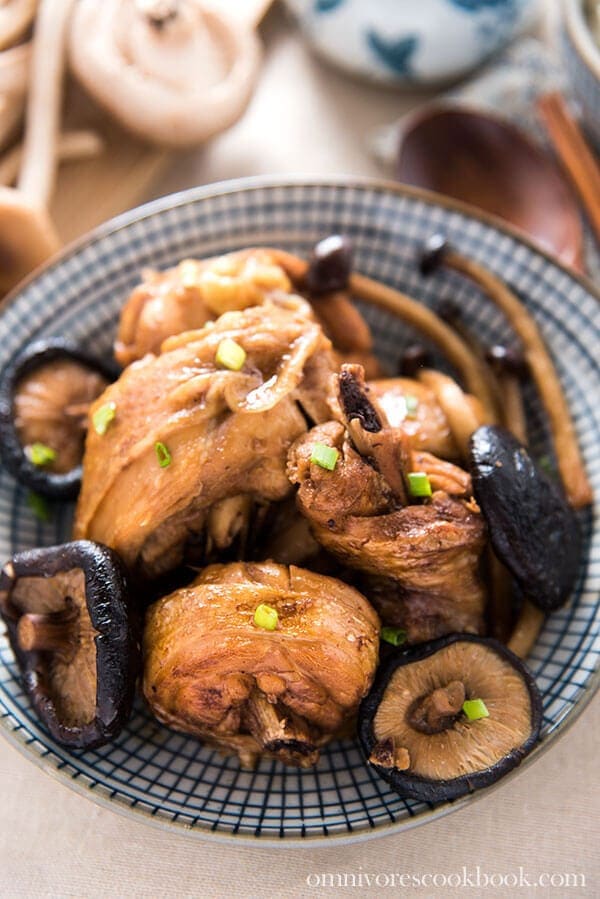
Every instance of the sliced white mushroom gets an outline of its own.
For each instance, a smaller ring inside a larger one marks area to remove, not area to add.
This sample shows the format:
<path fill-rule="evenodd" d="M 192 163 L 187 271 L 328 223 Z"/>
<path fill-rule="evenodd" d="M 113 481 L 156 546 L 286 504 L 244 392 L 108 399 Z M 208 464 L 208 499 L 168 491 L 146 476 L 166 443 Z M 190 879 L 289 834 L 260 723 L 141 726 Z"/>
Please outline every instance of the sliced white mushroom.
<path fill-rule="evenodd" d="M 231 125 L 243 112 L 250 97 L 258 69 L 260 51 L 257 37 L 248 27 L 196 0 L 80 0 L 74 12 L 69 41 L 70 61 L 74 73 L 89 93 L 128 129 L 150 141 L 167 146 L 192 146 L 200 143 Z"/>
<path fill-rule="evenodd" d="M 18 41 L 30 26 L 34 18 L 38 4 L 38 0 L 0 0 L 0 50 L 13 45 Z"/>

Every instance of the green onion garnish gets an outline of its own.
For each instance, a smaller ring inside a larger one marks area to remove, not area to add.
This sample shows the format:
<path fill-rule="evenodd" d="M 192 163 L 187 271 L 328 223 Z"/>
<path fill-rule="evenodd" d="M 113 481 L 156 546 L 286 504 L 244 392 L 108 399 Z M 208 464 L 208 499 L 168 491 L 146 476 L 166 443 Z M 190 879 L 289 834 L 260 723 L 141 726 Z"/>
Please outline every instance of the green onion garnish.
<path fill-rule="evenodd" d="M 278 621 L 278 614 L 276 609 L 266 604 L 260 604 L 256 609 L 254 615 L 254 622 L 256 626 L 269 631 L 273 631 L 276 629 Z"/>
<path fill-rule="evenodd" d="M 216 354 L 216 361 L 218 365 L 233 371 L 240 371 L 244 364 L 246 359 L 246 351 L 236 341 L 230 338 L 225 338 L 219 343 Z"/>
<path fill-rule="evenodd" d="M 553 474 L 555 470 L 552 460 L 549 455 L 546 454 L 541 456 L 538 460 L 538 466 L 547 474 Z"/>
<path fill-rule="evenodd" d="M 37 466 L 43 466 L 55 460 L 57 455 L 56 451 L 50 447 L 40 442 L 35 442 L 25 448 L 25 453 L 30 462 Z"/>
<path fill-rule="evenodd" d="M 105 434 L 110 424 L 114 419 L 116 415 L 116 402 L 108 402 L 96 409 L 92 417 L 92 424 L 97 434 L 101 436 Z"/>
<path fill-rule="evenodd" d="M 335 468 L 339 457 L 339 453 L 337 449 L 321 443 L 315 443 L 313 446 L 310 461 L 329 471 L 333 471 Z"/>
<path fill-rule="evenodd" d="M 159 465 L 162 468 L 168 467 L 171 463 L 172 459 L 171 455 L 167 447 L 164 443 L 160 442 L 156 442 L 154 446 L 157 457 Z"/>
<path fill-rule="evenodd" d="M 405 400 L 406 414 L 407 418 L 415 418 L 419 404 L 418 398 L 413 395 L 405 395 L 404 400 Z"/>
<path fill-rule="evenodd" d="M 484 718 L 489 717 L 489 713 L 487 707 L 482 699 L 474 699 L 470 700 L 466 700 L 463 704 L 462 709 L 464 713 L 469 721 L 475 721 Z"/>
<path fill-rule="evenodd" d="M 432 488 L 427 474 L 423 472 L 411 472 L 407 474 L 409 490 L 412 497 L 428 497 L 432 496 Z"/>
<path fill-rule="evenodd" d="M 400 628 L 388 626 L 386 626 L 381 629 L 380 635 L 382 640 L 392 645 L 397 646 L 401 645 L 406 641 L 407 635 L 406 631 Z"/>
<path fill-rule="evenodd" d="M 33 492 L 29 492 L 27 495 L 27 504 L 37 519 L 43 522 L 48 522 L 51 517 L 51 511 L 45 499 L 41 496 Z"/>

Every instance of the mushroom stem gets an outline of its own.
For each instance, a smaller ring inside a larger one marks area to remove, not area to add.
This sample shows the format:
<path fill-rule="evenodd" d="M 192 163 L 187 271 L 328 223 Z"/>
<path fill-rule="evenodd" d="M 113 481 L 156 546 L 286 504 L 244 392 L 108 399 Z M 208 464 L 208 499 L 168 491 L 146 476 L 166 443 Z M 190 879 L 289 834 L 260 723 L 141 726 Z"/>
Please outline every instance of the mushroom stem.
<path fill-rule="evenodd" d="M 487 418 L 491 423 L 496 420 L 494 399 L 486 383 L 481 377 L 478 361 L 466 343 L 428 307 L 401 292 L 358 273 L 352 273 L 349 279 L 349 293 L 373 305 L 386 310 L 413 326 L 439 347 L 460 374 L 469 392 L 476 396 L 484 406 Z M 292 280 L 297 284 L 303 281 L 307 268 L 307 263 L 290 253 L 276 248 L 268 248 L 276 260 L 286 271 Z"/>
<path fill-rule="evenodd" d="M 42 0 L 36 20 L 34 33 L 29 92 L 22 166 L 19 179 L 19 188 L 31 203 L 46 207 L 50 198 L 55 178 L 57 130 L 60 113 L 67 27 L 74 0 Z"/>
<path fill-rule="evenodd" d="M 521 341 L 526 359 L 548 417 L 555 447 L 561 476 L 566 492 L 573 507 L 582 508 L 592 501 L 592 493 L 579 449 L 574 424 L 559 379 L 536 322 L 524 305 L 502 280 L 479 263 L 464 256 L 447 246 L 437 261 L 453 270 L 466 276 L 479 286 L 504 314 Z"/>
<path fill-rule="evenodd" d="M 77 646 L 79 629 L 77 623 L 78 615 L 71 609 L 59 612 L 42 614 L 26 613 L 20 617 L 17 626 L 17 637 L 20 648 L 26 652 L 38 651 L 57 652 L 66 656 L 75 651 Z"/>
<path fill-rule="evenodd" d="M 518 619 L 507 646 L 516 655 L 521 658 L 527 658 L 536 641 L 545 620 L 545 613 L 527 599 L 525 599 Z"/>
<path fill-rule="evenodd" d="M 100 154 L 103 148 L 103 141 L 96 132 L 88 130 L 79 130 L 62 134 L 59 138 L 57 146 L 57 154 L 60 162 L 94 157 Z M 0 184 L 7 186 L 13 183 L 18 175 L 23 153 L 23 145 L 19 144 L 7 152 L 0 161 Z"/>
<path fill-rule="evenodd" d="M 270 702 L 260 690 L 255 689 L 251 694 L 246 707 L 246 725 L 263 750 L 277 756 L 286 763 L 299 764 L 304 767 L 314 764 L 318 758 L 318 752 L 304 722 L 296 716 L 289 713 L 282 715 L 276 705 Z"/>
<path fill-rule="evenodd" d="M 465 687 L 462 681 L 455 680 L 443 687 L 438 688 L 424 697 L 419 698 L 408 714 L 409 723 L 418 731 L 428 734 L 438 733 L 448 728 L 453 724 L 457 717 L 461 713 L 466 694 Z"/>

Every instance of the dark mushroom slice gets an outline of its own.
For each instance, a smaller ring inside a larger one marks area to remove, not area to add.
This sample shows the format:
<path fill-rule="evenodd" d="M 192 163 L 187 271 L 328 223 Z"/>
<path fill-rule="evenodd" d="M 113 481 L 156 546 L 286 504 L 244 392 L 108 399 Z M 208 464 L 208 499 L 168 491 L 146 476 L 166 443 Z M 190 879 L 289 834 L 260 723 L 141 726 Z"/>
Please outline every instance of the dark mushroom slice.
<path fill-rule="evenodd" d="M 7 627 L 9 639 L 23 677 L 26 691 L 39 718 L 57 742 L 70 748 L 85 749 L 102 745 L 114 739 L 129 718 L 139 664 L 139 646 L 130 614 L 127 582 L 122 564 L 116 553 L 104 546 L 86 540 L 47 548 L 29 550 L 15 555 L 4 567 L 0 576 L 0 613 Z"/>
<path fill-rule="evenodd" d="M 81 469 L 89 406 L 114 378 L 112 368 L 71 342 L 60 339 L 32 343 L 6 370 L 0 383 L 0 454 L 3 464 L 17 480 L 37 493 L 53 498 L 74 498 L 80 488 Z"/>
<path fill-rule="evenodd" d="M 451 800 L 491 784 L 518 765 L 538 740 L 542 710 L 540 696 L 531 675 L 517 657 L 496 641 L 473 636 L 459 634 L 388 655 L 359 711 L 359 737 L 366 759 L 401 796 L 427 802 Z"/>
<path fill-rule="evenodd" d="M 487 522 L 492 544 L 497 555 L 513 575 L 524 595 L 546 612 L 559 608 L 569 597 L 577 576 L 581 555 L 581 543 L 579 525 L 574 512 L 558 488 L 535 463 L 524 446 L 505 429 L 497 426 L 482 426 L 472 436 L 470 446 L 470 468 L 475 496 Z"/>

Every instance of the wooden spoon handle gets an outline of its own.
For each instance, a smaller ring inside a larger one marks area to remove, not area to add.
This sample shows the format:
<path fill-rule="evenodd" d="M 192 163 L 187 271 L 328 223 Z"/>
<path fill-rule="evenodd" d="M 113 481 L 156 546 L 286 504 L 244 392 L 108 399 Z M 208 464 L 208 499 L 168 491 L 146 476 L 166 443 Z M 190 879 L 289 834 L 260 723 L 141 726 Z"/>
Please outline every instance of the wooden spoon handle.
<path fill-rule="evenodd" d="M 54 184 L 56 165 L 56 145 L 62 95 L 62 87 L 67 29 L 70 14 L 75 0 L 42 0 L 35 24 L 29 93 L 27 105 L 23 157 L 18 186 L 30 202 L 43 207 L 47 206 Z"/>
<path fill-rule="evenodd" d="M 600 169 L 579 126 L 573 118 L 564 99 L 560 93 L 554 92 L 543 96 L 538 100 L 537 107 L 560 161 L 574 185 L 591 222 L 596 237 L 600 242 Z"/>

